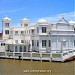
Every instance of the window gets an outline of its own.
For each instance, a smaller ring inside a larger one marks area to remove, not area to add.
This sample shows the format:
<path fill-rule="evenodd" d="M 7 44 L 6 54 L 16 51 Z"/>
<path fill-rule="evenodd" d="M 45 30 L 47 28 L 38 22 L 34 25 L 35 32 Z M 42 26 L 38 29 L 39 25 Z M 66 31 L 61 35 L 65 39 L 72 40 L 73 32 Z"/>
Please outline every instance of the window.
<path fill-rule="evenodd" d="M 18 40 L 15 40 L 16 45 L 18 42 Z"/>
<path fill-rule="evenodd" d="M 46 40 L 42 40 L 42 47 L 46 47 Z"/>
<path fill-rule="evenodd" d="M 74 41 L 74 47 L 75 45 L 75 39 Z"/>
<path fill-rule="evenodd" d="M 34 33 L 34 30 L 32 30 L 32 33 Z"/>
<path fill-rule="evenodd" d="M 34 46 L 34 40 L 32 40 L 32 46 Z"/>
<path fill-rule="evenodd" d="M 24 34 L 24 31 L 21 31 L 21 34 Z"/>
<path fill-rule="evenodd" d="M 1 46 L 5 46 L 5 43 L 1 43 Z"/>
<path fill-rule="evenodd" d="M 15 31 L 15 35 L 19 34 L 18 33 L 18 31 Z"/>
<path fill-rule="evenodd" d="M 9 34 L 9 30 L 5 30 L 5 34 Z"/>
<path fill-rule="evenodd" d="M 9 27 L 9 23 L 5 23 L 5 27 Z"/>
<path fill-rule="evenodd" d="M 42 27 L 42 33 L 46 33 L 46 27 Z"/>
<path fill-rule="evenodd" d="M 75 27 L 74 29 L 74 34 L 75 32 Z"/>
<path fill-rule="evenodd" d="M 24 46 L 24 52 L 26 52 L 26 46 Z"/>
<path fill-rule="evenodd" d="M 24 43 L 24 40 L 21 40 L 21 43 Z"/>
<path fill-rule="evenodd" d="M 28 26 L 28 24 L 24 24 L 24 26 Z"/>
<path fill-rule="evenodd" d="M 39 40 L 37 40 L 37 47 L 39 47 Z"/>
<path fill-rule="evenodd" d="M 62 43 L 63 47 L 66 47 L 66 41 L 65 41 L 63 42 Z"/>
<path fill-rule="evenodd" d="M 51 40 L 48 40 L 48 47 L 51 47 Z"/>
<path fill-rule="evenodd" d="M 39 27 L 37 27 L 37 33 L 39 33 Z"/>

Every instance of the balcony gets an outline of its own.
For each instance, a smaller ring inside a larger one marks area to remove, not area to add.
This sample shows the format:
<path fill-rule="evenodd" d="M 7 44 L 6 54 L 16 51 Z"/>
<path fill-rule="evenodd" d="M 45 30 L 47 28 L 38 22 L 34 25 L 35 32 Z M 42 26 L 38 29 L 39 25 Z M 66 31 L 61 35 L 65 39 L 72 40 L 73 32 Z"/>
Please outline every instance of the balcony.
<path fill-rule="evenodd" d="M 39 33 L 40 37 L 42 35 L 47 35 L 47 33 Z"/>
<path fill-rule="evenodd" d="M 51 29 L 51 31 L 64 31 L 62 32 L 66 31 L 67 32 L 68 31 L 73 32 L 75 30 L 69 29 L 70 30 L 60 29 Z"/>
<path fill-rule="evenodd" d="M 67 36 L 75 36 L 75 34 L 64 34 L 66 33 L 63 34 L 59 33 L 61 34 L 57 34 L 54 33 L 50 35 L 55 35 L 62 36 L 60 35 Z"/>

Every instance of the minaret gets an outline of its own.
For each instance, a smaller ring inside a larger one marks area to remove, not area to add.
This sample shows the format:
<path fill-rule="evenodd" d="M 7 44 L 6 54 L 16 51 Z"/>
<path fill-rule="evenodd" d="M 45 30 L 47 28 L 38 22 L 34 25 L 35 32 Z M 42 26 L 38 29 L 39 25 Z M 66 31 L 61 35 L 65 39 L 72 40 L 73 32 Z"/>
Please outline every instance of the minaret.
<path fill-rule="evenodd" d="M 31 25 L 30 24 L 30 20 L 26 18 L 25 18 L 21 20 L 21 26 L 24 27 Z"/>
<path fill-rule="evenodd" d="M 11 19 L 7 17 L 5 17 L 4 19 L 3 17 L 2 24 L 2 29 L 3 35 L 2 36 L 3 40 L 8 39 L 9 39 L 10 27 L 11 23 Z"/>

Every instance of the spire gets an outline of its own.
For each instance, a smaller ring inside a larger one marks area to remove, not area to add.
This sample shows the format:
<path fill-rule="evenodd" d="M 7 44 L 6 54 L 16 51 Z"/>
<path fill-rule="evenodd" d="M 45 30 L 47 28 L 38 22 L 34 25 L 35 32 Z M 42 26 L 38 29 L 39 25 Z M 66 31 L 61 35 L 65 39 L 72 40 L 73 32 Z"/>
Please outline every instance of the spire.
<path fill-rule="evenodd" d="M 65 16 L 62 16 L 62 20 L 65 20 L 64 17 Z"/>

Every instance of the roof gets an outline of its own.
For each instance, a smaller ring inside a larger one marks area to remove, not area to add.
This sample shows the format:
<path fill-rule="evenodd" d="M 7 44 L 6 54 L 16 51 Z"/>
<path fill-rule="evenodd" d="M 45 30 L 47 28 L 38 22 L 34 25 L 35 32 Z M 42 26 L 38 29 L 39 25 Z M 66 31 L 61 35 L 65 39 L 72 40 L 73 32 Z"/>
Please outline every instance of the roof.
<path fill-rule="evenodd" d="M 56 23 L 69 23 L 67 20 L 66 21 L 64 17 L 61 17 L 63 18 Z"/>

